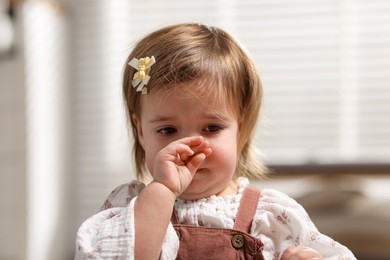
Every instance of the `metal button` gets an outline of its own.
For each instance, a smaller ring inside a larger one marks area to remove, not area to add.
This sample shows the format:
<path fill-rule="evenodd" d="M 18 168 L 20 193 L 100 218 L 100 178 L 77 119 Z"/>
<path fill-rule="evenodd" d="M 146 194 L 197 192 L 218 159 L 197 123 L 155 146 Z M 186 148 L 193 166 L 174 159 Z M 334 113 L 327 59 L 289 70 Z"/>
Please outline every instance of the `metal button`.
<path fill-rule="evenodd" d="M 233 247 L 237 249 L 242 248 L 244 245 L 244 237 L 241 235 L 237 234 L 233 236 L 231 242 Z"/>

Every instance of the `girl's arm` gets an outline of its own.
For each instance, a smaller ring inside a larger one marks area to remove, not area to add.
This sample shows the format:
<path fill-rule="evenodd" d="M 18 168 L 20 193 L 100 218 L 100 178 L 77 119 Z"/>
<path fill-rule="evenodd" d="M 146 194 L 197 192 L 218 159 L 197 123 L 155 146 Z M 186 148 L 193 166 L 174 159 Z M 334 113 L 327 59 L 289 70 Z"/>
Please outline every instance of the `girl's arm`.
<path fill-rule="evenodd" d="M 110 193 L 100 212 L 88 218 L 80 227 L 77 233 L 75 257 L 74 260 L 97 259 L 123 259 L 130 260 L 134 259 L 135 230 L 134 219 L 134 214 L 135 202 L 137 197 L 145 186 L 136 180 L 120 186 Z M 168 227 L 160 257 L 162 259 L 175 259 L 179 246 L 179 241 L 174 229 L 170 226 Z"/>
<path fill-rule="evenodd" d="M 135 259 L 158 259 L 160 254 L 167 228 L 171 218 L 175 201 L 186 189 L 191 182 L 194 175 L 197 169 L 207 156 L 211 154 L 211 150 L 207 141 L 201 136 L 180 139 L 169 144 L 155 155 L 152 173 L 153 180 L 140 194 L 135 203 Z"/>
<path fill-rule="evenodd" d="M 173 207 L 176 197 L 167 187 L 160 183 L 156 182 L 152 182 L 140 194 L 135 203 L 135 259 L 158 259 L 159 257 L 166 231 L 172 215 Z"/>

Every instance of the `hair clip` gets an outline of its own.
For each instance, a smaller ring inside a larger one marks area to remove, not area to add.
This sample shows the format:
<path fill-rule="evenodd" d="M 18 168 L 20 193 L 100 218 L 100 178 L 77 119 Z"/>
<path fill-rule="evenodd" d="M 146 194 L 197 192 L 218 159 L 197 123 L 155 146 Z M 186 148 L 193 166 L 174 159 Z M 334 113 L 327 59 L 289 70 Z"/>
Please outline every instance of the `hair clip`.
<path fill-rule="evenodd" d="M 134 88 L 138 88 L 136 90 L 137 92 L 141 91 L 143 95 L 144 94 L 147 94 L 147 90 L 146 86 L 148 83 L 150 79 L 149 73 L 151 67 L 156 61 L 154 56 L 149 57 L 141 58 L 139 60 L 135 58 L 132 59 L 128 64 L 137 70 L 138 70 L 134 75 L 133 77 L 132 84 Z"/>

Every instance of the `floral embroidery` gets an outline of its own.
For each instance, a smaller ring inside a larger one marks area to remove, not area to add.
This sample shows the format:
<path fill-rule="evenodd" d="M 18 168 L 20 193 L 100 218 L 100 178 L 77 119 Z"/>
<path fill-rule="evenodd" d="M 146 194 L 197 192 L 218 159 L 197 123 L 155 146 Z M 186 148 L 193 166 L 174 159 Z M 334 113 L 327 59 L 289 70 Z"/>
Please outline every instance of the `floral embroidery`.
<path fill-rule="evenodd" d="M 300 241 L 300 236 L 299 235 L 295 238 L 294 242 L 294 245 L 297 246 L 299 246 L 301 244 Z"/>
<path fill-rule="evenodd" d="M 112 207 L 112 205 L 109 199 L 106 199 L 103 205 L 103 209 L 106 209 L 104 210 L 108 209 Z"/>
<path fill-rule="evenodd" d="M 88 255 L 92 257 L 95 257 L 99 254 L 101 254 L 102 250 L 101 246 L 98 246 L 98 247 L 89 253 Z"/>
<path fill-rule="evenodd" d="M 118 215 L 112 212 L 110 212 L 110 213 L 107 217 L 107 219 L 110 219 L 115 217 L 116 216 Z"/>
<path fill-rule="evenodd" d="M 125 202 L 127 205 L 130 204 L 131 201 L 133 197 L 127 197 L 126 200 L 126 202 Z"/>
<path fill-rule="evenodd" d="M 320 234 L 318 232 L 312 231 L 310 233 L 310 237 L 311 241 L 317 241 L 318 243 L 319 237 Z"/>
<path fill-rule="evenodd" d="M 279 214 L 277 217 L 277 219 L 280 223 L 285 224 L 290 223 L 290 221 L 285 211 L 283 211 L 280 216 Z"/>
<path fill-rule="evenodd" d="M 128 186 L 127 190 L 128 196 L 132 198 L 139 195 L 145 186 L 143 183 L 139 182 L 131 182 Z"/>

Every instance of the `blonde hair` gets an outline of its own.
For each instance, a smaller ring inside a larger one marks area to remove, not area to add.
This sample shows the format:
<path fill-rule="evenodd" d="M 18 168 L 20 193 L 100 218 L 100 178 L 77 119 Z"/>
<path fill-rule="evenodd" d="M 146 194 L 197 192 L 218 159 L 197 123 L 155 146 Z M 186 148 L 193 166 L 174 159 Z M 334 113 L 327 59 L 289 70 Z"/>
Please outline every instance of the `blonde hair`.
<path fill-rule="evenodd" d="M 258 178 L 264 176 L 265 168 L 261 162 L 253 156 L 252 143 L 259 115 L 262 97 L 262 85 L 255 66 L 248 54 L 244 49 L 231 35 L 219 28 L 193 23 L 184 23 L 163 28 L 148 35 L 138 42 L 125 63 L 123 82 L 123 93 L 134 140 L 133 149 L 137 173 L 137 177 L 141 179 L 146 177 L 145 153 L 138 139 L 137 129 L 130 117 L 134 114 L 140 118 L 141 107 L 140 102 L 141 92 L 136 92 L 131 83 L 133 76 L 137 71 L 127 63 L 134 58 L 140 58 L 154 56 L 156 61 L 149 74 L 151 78 L 147 86 L 148 91 L 163 91 L 168 88 L 175 87 L 186 87 L 189 83 L 200 82 L 191 90 L 191 94 L 199 93 L 198 97 L 203 94 L 226 97 L 237 118 L 240 128 L 240 132 L 238 140 L 238 158 L 235 177 L 244 176 L 251 178 Z"/>

